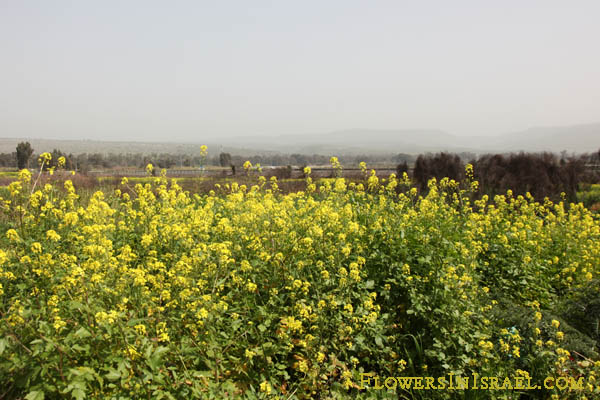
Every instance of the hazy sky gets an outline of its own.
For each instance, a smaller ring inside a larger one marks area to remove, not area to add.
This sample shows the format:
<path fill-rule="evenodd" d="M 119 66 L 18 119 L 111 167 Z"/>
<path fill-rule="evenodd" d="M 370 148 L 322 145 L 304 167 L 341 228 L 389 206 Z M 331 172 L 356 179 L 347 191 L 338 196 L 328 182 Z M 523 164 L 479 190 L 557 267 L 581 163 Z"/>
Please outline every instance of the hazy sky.
<path fill-rule="evenodd" d="M 488 135 L 519 130 L 538 125 L 565 125 L 600 121 L 600 1 L 457 0 L 423 1 L 325 1 L 148 1 L 53 1 L 0 0 L 0 137 L 73 138 L 116 140 L 201 140 L 206 137 L 316 133 L 349 128 L 439 128 L 458 135 Z"/>

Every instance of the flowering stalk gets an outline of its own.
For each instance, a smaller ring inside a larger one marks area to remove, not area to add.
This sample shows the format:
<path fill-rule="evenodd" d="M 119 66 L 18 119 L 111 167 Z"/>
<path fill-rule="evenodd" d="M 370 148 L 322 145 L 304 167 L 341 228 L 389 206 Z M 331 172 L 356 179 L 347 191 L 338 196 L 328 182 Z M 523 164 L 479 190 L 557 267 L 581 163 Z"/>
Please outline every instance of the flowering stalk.
<path fill-rule="evenodd" d="M 38 160 L 41 164 L 40 169 L 30 193 L 30 194 L 34 194 L 33 193 L 40 177 L 43 171 L 43 170 L 45 163 L 50 161 L 51 157 L 50 153 L 45 152 L 41 154 L 39 159 Z"/>

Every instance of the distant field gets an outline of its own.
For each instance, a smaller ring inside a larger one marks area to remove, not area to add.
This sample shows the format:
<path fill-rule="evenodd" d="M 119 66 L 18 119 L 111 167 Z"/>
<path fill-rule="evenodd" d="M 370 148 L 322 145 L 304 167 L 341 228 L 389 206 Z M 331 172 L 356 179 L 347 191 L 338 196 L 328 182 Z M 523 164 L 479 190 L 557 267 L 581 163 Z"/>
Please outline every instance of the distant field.
<path fill-rule="evenodd" d="M 233 176 L 230 168 L 224 168 L 211 166 L 202 171 L 196 168 L 180 168 L 167 170 L 167 177 L 174 178 L 186 190 L 197 193 L 207 193 L 215 188 L 215 185 L 225 185 L 234 182 L 250 185 L 254 181 L 256 174 L 252 173 L 247 176 L 243 171 Z M 42 181 L 54 181 L 68 178 L 73 180 L 75 186 L 85 190 L 106 189 L 118 187 L 123 177 L 128 177 L 130 185 L 153 183 L 156 177 L 149 176 L 146 170 L 129 168 L 125 169 L 97 170 L 92 171 L 86 176 L 78 174 L 73 177 L 69 174 L 63 172 L 51 177 L 47 174 L 43 174 Z M 582 184 L 577 194 L 577 201 L 581 202 L 588 208 L 595 212 L 600 212 L 600 184 Z M 281 190 L 286 193 L 301 190 L 304 179 L 302 172 L 296 167 L 290 177 L 278 177 L 278 182 Z M 16 179 L 18 175 L 17 171 L 6 169 L 0 169 L 0 187 L 5 187 Z M 332 167 L 312 166 L 312 176 L 316 179 L 326 179 L 332 175 Z M 343 175 L 348 179 L 359 179 L 363 176 L 359 168 L 344 168 Z M 377 170 L 379 175 L 385 177 L 396 171 L 391 167 L 385 167 Z M 277 176 L 276 171 L 283 168 L 263 168 L 263 174 L 267 176 Z"/>
<path fill-rule="evenodd" d="M 585 206 L 589 208 L 593 211 L 600 211 L 600 184 L 594 184 L 592 185 L 582 185 L 581 190 L 577 192 L 578 201 L 581 201 Z"/>

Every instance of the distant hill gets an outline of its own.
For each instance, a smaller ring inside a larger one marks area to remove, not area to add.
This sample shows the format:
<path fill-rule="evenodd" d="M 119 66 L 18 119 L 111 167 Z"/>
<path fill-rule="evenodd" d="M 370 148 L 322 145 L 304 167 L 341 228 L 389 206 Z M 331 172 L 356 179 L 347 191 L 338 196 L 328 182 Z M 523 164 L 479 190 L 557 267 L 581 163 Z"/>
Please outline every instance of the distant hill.
<path fill-rule="evenodd" d="M 440 130 L 429 129 L 391 130 L 356 129 L 337 131 L 319 135 L 299 135 L 272 137 L 244 137 L 224 141 L 233 144 L 243 144 L 248 148 L 271 150 L 289 153 L 322 154 L 401 153 L 416 153 L 446 151 L 459 152 L 466 151 L 480 153 L 522 151 L 543 151 L 560 152 L 564 150 L 568 152 L 582 153 L 596 151 L 600 148 L 600 123 L 593 124 L 553 127 L 536 127 L 523 131 L 490 137 L 482 136 L 470 137 L 456 136 Z"/>
<path fill-rule="evenodd" d="M 467 149 L 456 143 L 457 137 L 440 130 L 424 129 L 383 130 L 361 129 L 349 129 L 320 134 L 240 137 L 231 139 L 224 139 L 224 143 L 242 145 L 248 148 L 265 149 L 288 153 L 313 154 L 321 154 L 325 155 L 338 154 L 393 153 L 416 153 L 445 150 L 452 151 L 463 151 Z"/>
<path fill-rule="evenodd" d="M 559 152 L 565 150 L 569 152 L 582 153 L 597 151 L 600 147 L 600 123 L 587 124 L 553 127 L 536 127 L 514 133 L 500 136 L 499 141 L 493 144 L 497 145 L 500 149 L 508 151 L 517 151 L 521 150 L 534 151 L 548 151 Z"/>
<path fill-rule="evenodd" d="M 118 141 L 65 140 L 0 138 L 0 152 L 6 153 L 13 152 L 18 142 L 26 140 L 31 143 L 36 152 L 49 151 L 56 148 L 68 153 L 141 153 L 145 154 L 162 153 L 196 155 L 201 144 L 207 144 L 212 154 L 223 151 L 238 155 L 278 153 L 320 154 L 324 155 L 343 154 L 387 154 L 406 153 L 413 154 L 427 152 L 447 151 L 456 152 L 468 151 L 477 153 L 521 151 L 544 151 L 577 153 L 592 152 L 600 149 L 600 123 L 553 127 L 537 127 L 518 132 L 491 137 L 480 136 L 472 137 L 456 136 L 440 130 L 432 129 L 400 129 L 396 130 L 352 129 L 320 134 L 265 136 L 253 136 L 200 140 L 194 143 L 116 142 Z"/>

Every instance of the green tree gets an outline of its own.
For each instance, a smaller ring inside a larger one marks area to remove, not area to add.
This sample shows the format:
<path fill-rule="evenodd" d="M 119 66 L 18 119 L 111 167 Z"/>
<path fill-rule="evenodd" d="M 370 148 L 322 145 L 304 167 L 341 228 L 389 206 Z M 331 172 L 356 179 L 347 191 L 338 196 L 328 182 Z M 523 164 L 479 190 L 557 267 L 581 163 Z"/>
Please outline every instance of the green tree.
<path fill-rule="evenodd" d="M 17 145 L 16 150 L 17 166 L 19 170 L 23 169 L 28 167 L 29 160 L 34 151 L 29 142 L 22 142 Z"/>

